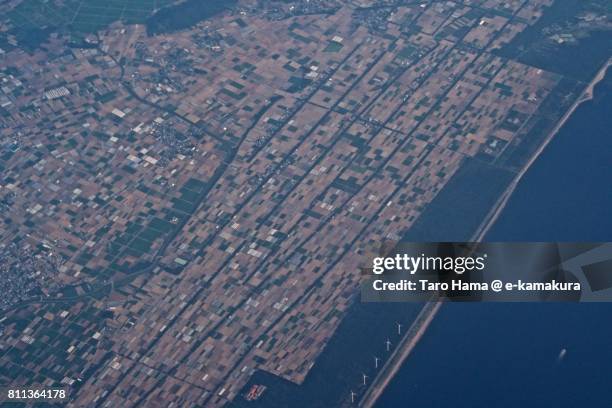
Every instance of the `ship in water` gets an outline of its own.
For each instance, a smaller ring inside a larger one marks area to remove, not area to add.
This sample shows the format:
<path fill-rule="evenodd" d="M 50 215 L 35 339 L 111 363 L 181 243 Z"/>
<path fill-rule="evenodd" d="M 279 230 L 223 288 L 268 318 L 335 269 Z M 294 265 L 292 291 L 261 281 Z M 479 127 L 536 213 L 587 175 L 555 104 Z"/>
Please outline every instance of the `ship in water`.
<path fill-rule="evenodd" d="M 265 391 L 267 387 L 263 385 L 258 384 L 254 384 L 245 395 L 245 399 L 248 401 L 254 401 L 260 398 L 261 396 Z"/>

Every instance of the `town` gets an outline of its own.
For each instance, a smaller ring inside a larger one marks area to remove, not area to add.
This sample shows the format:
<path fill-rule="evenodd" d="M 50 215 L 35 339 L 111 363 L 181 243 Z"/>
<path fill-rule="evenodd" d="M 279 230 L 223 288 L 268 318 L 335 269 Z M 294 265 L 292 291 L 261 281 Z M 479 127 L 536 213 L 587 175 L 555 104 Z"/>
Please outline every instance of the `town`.
<path fill-rule="evenodd" d="M 298 1 L 262 10 L 246 2 L 174 33 L 148 33 L 145 25 L 114 21 L 77 40 L 69 34 L 53 31 L 42 45 L 26 50 L 11 33 L 0 45 L 0 289 L 0 384 L 62 384 L 73 389 L 70 406 L 223 406 L 237 397 L 255 370 L 263 370 L 298 384 L 303 382 L 357 295 L 365 248 L 389 240 L 397 242 L 468 159 L 517 172 L 500 157 L 516 148 L 538 122 L 540 105 L 558 89 L 562 76 L 503 56 L 497 51 L 537 21 L 553 0 L 361 1 Z M 8 34 L 11 22 L 2 20 L 0 29 Z"/>

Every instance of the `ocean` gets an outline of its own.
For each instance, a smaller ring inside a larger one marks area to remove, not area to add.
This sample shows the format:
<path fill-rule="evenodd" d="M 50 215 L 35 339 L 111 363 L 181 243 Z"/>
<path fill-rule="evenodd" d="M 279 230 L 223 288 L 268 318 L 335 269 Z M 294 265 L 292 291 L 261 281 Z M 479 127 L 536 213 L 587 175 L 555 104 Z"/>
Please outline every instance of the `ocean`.
<path fill-rule="evenodd" d="M 612 315 L 612 304 L 506 303 L 467 304 L 445 304 L 425 335 L 377 403 L 378 408 L 399 407 L 429 408 L 442 407 L 588 407 L 612 407 L 612 325 L 609 320 Z M 594 100 L 581 104 L 542 154 L 525 175 L 499 218 L 485 238 L 489 241 L 612 241 L 612 73 L 609 69 L 606 78 L 596 87 Z"/>

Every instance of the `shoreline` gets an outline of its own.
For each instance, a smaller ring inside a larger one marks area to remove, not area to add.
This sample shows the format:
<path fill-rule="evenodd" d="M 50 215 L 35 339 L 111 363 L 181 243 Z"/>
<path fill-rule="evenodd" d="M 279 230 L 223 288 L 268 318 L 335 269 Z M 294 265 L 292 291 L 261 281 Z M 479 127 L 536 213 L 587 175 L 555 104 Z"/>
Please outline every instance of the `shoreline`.
<path fill-rule="evenodd" d="M 384 391 L 391 380 L 392 380 L 425 332 L 442 305 L 442 301 L 430 301 L 425 304 L 417 317 L 381 369 L 359 403 L 357 407 L 373 407 L 380 396 Z"/>
<path fill-rule="evenodd" d="M 389 358 L 375 378 L 358 404 L 359 407 L 369 408 L 373 407 L 378 399 L 399 370 L 427 329 L 442 305 L 441 301 L 430 301 L 424 305 L 421 311 Z M 540 145 L 493 206 L 472 237 L 472 241 L 480 242 L 502 213 L 512 195 L 523 177 L 576 110 L 581 104 L 593 99 L 595 87 L 605 78 L 608 70 L 612 65 L 612 58 L 609 58 L 598 71 L 582 92 L 545 138 Z"/>
<path fill-rule="evenodd" d="M 612 58 L 609 58 L 598 71 L 592 80 L 587 85 L 580 95 L 552 129 L 529 160 L 517 174 L 489 212 L 473 236 L 472 241 L 479 242 L 482 240 L 490 228 L 497 220 L 503 211 L 512 195 L 523 177 L 542 153 L 571 116 L 582 103 L 589 101 L 593 99 L 595 86 L 604 79 L 608 69 L 612 66 Z"/>

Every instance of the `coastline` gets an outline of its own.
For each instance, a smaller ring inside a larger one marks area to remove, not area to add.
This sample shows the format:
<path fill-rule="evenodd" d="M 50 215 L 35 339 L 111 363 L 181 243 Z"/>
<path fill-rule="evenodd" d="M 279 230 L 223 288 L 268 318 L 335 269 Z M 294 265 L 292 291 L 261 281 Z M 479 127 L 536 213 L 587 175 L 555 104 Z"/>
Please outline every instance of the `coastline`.
<path fill-rule="evenodd" d="M 485 237 L 489 230 L 495 223 L 507 204 L 523 177 L 577 109 L 582 103 L 592 100 L 594 96 L 594 89 L 605 77 L 609 68 L 612 67 L 612 58 L 609 58 L 597 72 L 574 102 L 540 144 L 534 153 L 523 167 L 516 175 L 493 206 L 472 237 L 472 241 L 480 242 Z M 441 301 L 430 301 L 424 305 L 421 311 L 392 354 L 368 388 L 358 405 L 360 407 L 369 408 L 373 407 L 386 388 L 412 351 L 427 329 L 442 305 Z"/>
<path fill-rule="evenodd" d="M 535 152 L 512 181 L 489 212 L 473 236 L 472 241 L 480 242 L 487 233 L 490 228 L 496 221 L 506 206 L 508 201 L 525 174 L 546 148 L 555 136 L 582 103 L 592 100 L 595 86 L 604 79 L 608 69 L 612 66 L 612 58 L 609 58 L 598 71 L 592 80 L 587 85 L 581 94 L 561 118 L 553 129 L 549 133 Z"/>
<path fill-rule="evenodd" d="M 442 305 L 441 301 L 430 301 L 425 304 L 419 314 L 389 358 L 385 363 L 357 406 L 362 407 L 373 407 L 377 400 L 382 394 L 391 380 L 392 380 L 425 332 Z"/>

